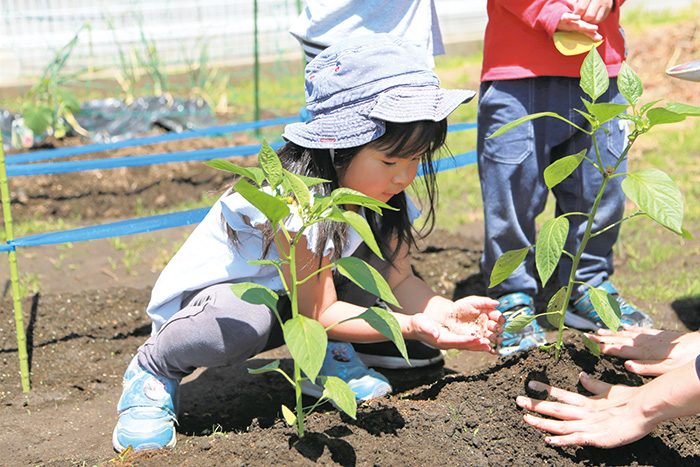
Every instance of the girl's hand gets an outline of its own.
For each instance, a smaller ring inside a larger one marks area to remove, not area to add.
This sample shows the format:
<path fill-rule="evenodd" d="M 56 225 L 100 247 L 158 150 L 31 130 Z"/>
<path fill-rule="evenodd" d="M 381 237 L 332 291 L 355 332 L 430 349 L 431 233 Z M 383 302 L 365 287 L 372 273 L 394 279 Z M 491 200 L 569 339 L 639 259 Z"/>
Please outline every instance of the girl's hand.
<path fill-rule="evenodd" d="M 500 341 L 500 334 L 503 330 L 505 319 L 499 311 L 494 308 L 498 305 L 498 301 L 485 297 L 470 296 L 452 303 L 452 309 L 440 316 L 432 316 L 427 313 L 418 313 L 412 317 L 412 326 L 417 338 L 437 348 L 481 351 L 495 353 L 493 345 Z"/>
<path fill-rule="evenodd" d="M 618 332 L 600 329 L 597 335 L 589 335 L 589 337 L 598 343 L 603 353 L 627 359 L 625 366 L 628 371 L 642 375 L 656 376 L 677 368 L 690 361 L 695 359 L 700 348 L 700 332 L 691 332 L 687 333 L 657 330 L 626 325 L 623 325 L 623 330 Z"/>

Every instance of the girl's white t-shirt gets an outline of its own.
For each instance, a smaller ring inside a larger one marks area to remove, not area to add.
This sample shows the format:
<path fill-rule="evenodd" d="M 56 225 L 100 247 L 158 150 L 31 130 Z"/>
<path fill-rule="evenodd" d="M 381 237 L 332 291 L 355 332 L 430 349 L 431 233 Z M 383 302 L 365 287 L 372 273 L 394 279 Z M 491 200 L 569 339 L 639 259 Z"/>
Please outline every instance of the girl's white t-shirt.
<path fill-rule="evenodd" d="M 181 309 L 182 299 L 191 292 L 219 283 L 253 282 L 279 292 L 284 289 L 278 270 L 273 265 L 252 265 L 247 261 L 265 259 L 274 260 L 279 258 L 276 246 L 269 247 L 266 258 L 262 258 L 262 228 L 267 221 L 266 217 L 237 193 L 226 193 L 216 203 L 163 270 L 152 291 L 147 313 L 153 321 L 153 334 L 176 313 Z M 349 228 L 348 242 L 342 256 L 350 256 L 363 241 L 354 229 Z M 285 228 L 290 232 L 298 232 L 302 224 L 298 214 L 294 213 L 285 220 Z M 303 231 L 309 245 L 317 245 L 319 223 L 315 224 Z M 413 223 L 421 213 L 410 198 L 406 196 L 409 220 Z M 239 243 L 234 245 L 229 238 L 222 217 L 237 234 Z M 333 245 L 329 238 L 324 248 L 323 256 L 332 253 Z"/>

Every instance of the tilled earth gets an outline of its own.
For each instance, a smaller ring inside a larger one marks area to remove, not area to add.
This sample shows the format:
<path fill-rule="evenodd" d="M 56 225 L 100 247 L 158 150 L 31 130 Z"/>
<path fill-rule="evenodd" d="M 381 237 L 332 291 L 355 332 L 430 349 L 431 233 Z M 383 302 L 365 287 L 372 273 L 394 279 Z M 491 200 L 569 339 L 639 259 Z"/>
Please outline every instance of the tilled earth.
<path fill-rule="evenodd" d="M 640 385 L 645 379 L 627 372 L 617 358 L 595 358 L 575 340 L 569 340 L 559 362 L 544 352 L 532 351 L 506 358 L 470 353 L 448 353 L 444 365 L 405 371 L 384 371 L 395 389 L 395 395 L 360 406 L 356 421 L 326 406 L 306 420 L 307 436 L 300 440 L 281 418 L 280 405 L 293 406 L 293 391 L 279 374 L 250 375 L 245 368 L 202 369 L 183 382 L 177 448 L 166 451 L 130 454 L 121 459 L 110 448 L 123 372 L 136 349 L 149 336 L 150 323 L 144 312 L 152 284 L 169 256 L 192 228 L 181 228 L 117 241 L 99 241 L 22 250 L 18 255 L 26 294 L 22 303 L 29 351 L 32 391 L 24 395 L 21 390 L 12 302 L 6 285 L 0 308 L 0 464 L 9 466 L 136 465 L 146 466 L 295 465 L 541 465 L 564 466 L 603 465 L 666 466 L 700 464 L 700 436 L 697 416 L 661 424 L 652 434 L 628 446 L 609 450 L 590 448 L 550 448 L 542 440 L 542 433 L 527 426 L 514 402 L 516 395 L 531 394 L 526 385 L 531 378 L 584 392 L 576 380 L 581 370 L 610 382 Z M 166 206 L 219 191 L 231 181 L 195 162 L 154 167 L 10 180 L 15 218 L 55 221 L 78 216 L 84 224 L 135 217 L 140 206 Z M 485 286 L 478 271 L 482 226 L 475 224 L 455 233 L 434 231 L 412 255 L 415 269 L 435 290 L 451 298 L 484 293 Z M 638 70 L 655 61 L 664 65 L 672 53 L 676 64 L 691 58 L 696 48 L 695 25 L 689 24 L 653 32 L 631 45 L 631 57 L 644 56 L 631 64 Z M 669 302 L 636 303 L 656 311 L 654 317 L 657 327 L 695 331 L 700 325 L 700 297 Z M 698 88 L 652 76 L 643 81 L 663 98 L 675 91 L 674 100 L 690 103 Z M 140 149 L 146 152 L 160 152 L 249 143 L 244 139 L 211 138 L 200 141 L 171 143 Z M 283 370 L 292 368 L 285 348 L 256 356 L 245 367 L 256 368 L 280 357 Z M 626 258 L 624 252 L 616 257 L 616 275 L 627 274 Z M 678 267 L 700 268 L 696 258 L 675 258 Z M 7 285 L 8 265 L 2 260 L 0 277 Z M 541 309 L 551 292 L 546 289 L 536 301 Z M 99 156 L 110 157 L 135 154 L 131 149 Z M 40 285 L 36 292 L 32 276 Z"/>

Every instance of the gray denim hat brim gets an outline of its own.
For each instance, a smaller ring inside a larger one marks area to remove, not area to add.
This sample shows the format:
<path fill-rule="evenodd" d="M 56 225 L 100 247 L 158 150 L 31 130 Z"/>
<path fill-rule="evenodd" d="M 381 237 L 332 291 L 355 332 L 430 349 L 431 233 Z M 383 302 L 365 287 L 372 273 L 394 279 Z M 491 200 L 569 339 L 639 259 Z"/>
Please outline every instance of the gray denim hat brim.
<path fill-rule="evenodd" d="M 441 121 L 462 104 L 469 101 L 476 95 L 472 90 L 447 90 L 439 88 L 439 79 L 432 69 L 426 51 L 417 44 L 384 33 L 358 37 L 337 44 L 325 50 L 307 65 L 305 82 L 307 109 L 311 115 L 310 121 L 288 125 L 283 134 L 284 138 L 303 147 L 337 149 L 361 146 L 385 134 L 385 121 L 400 123 L 424 120 Z"/>

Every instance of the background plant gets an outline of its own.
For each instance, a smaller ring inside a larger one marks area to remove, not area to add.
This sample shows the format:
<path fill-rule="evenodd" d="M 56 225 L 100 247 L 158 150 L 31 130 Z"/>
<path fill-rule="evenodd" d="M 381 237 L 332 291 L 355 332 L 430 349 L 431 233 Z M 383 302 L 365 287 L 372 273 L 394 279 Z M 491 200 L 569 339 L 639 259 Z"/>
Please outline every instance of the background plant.
<path fill-rule="evenodd" d="M 519 316 L 506 326 L 506 332 L 514 332 L 526 326 L 538 316 L 544 315 L 558 331 L 557 341 L 542 347 L 547 348 L 555 347 L 555 354 L 558 359 L 563 339 L 564 319 L 575 284 L 585 284 L 575 280 L 576 270 L 589 239 L 628 219 L 642 215 L 649 217 L 668 229 L 686 239 L 692 239 L 690 233 L 683 228 L 684 202 L 680 189 L 666 173 L 656 168 L 648 168 L 634 173 L 617 173 L 618 168 L 639 136 L 647 132 L 654 126 L 682 121 L 688 116 L 700 116 L 700 108 L 680 103 L 668 102 L 665 107 L 653 107 L 659 100 L 640 105 L 643 87 L 640 77 L 624 62 L 617 79 L 620 92 L 629 104 L 594 103 L 609 87 L 609 79 L 605 64 L 594 47 L 582 63 L 580 86 L 592 101 L 583 100 L 587 112 L 576 110 L 589 122 L 591 129 L 587 130 L 552 112 L 544 112 L 525 116 L 501 127 L 490 138 L 496 137 L 527 121 L 543 117 L 555 117 L 592 136 L 596 153 L 592 159 L 585 151 L 559 159 L 544 170 L 544 181 L 550 189 L 565 179 L 585 160 L 595 166 L 602 176 L 602 182 L 590 213 L 567 213 L 545 222 L 540 231 L 535 245 L 505 252 L 497 261 L 492 272 L 489 287 L 493 287 L 507 278 L 525 259 L 530 249 L 535 247 L 535 262 L 543 287 L 552 275 L 563 253 L 572 259 L 572 267 L 568 283 L 559 289 L 550 300 L 546 312 L 536 316 Z M 622 188 L 628 198 L 640 209 L 620 221 L 592 233 L 593 221 L 608 181 L 618 176 L 627 176 L 622 182 Z M 625 149 L 614 166 L 603 167 L 595 136 L 605 123 L 615 118 L 628 120 L 632 126 Z M 621 310 L 615 298 L 603 290 L 590 287 L 589 294 L 593 307 L 608 328 L 619 329 Z M 567 216 L 582 215 L 587 216 L 586 227 L 578 252 L 573 253 L 563 250 L 570 225 Z M 601 353 L 597 344 L 578 331 L 586 346 L 597 354 Z M 631 109 L 631 113 L 623 113 Z"/>
<path fill-rule="evenodd" d="M 33 131 L 36 136 L 47 131 L 58 139 L 65 136 L 69 128 L 66 123 L 70 124 L 77 132 L 84 132 L 75 119 L 73 113 L 79 111 L 81 107 L 80 103 L 73 92 L 64 85 L 75 76 L 63 76 L 61 71 L 75 46 L 82 31 L 90 28 L 89 24 L 85 24 L 66 45 L 57 52 L 54 60 L 47 66 L 39 80 L 29 90 L 24 97 L 21 111 L 26 127 Z"/>
<path fill-rule="evenodd" d="M 360 214 L 340 208 L 348 204 L 357 205 L 381 213 L 381 209 L 394 209 L 386 204 L 347 188 L 336 189 L 328 196 L 320 196 L 312 193 L 309 188 L 326 180 L 295 175 L 283 168 L 274 150 L 264 143 L 258 156 L 260 167 L 244 168 L 223 160 L 214 160 L 207 163 L 212 167 L 244 176 L 234 186 L 235 191 L 266 216 L 273 227 L 276 244 L 281 256 L 277 261 L 264 259 L 248 262 L 253 264 L 274 266 L 278 271 L 292 308 L 292 317 L 284 323 L 277 311 L 278 294 L 266 287 L 253 283 L 239 283 L 231 286 L 235 294 L 249 303 L 265 305 L 274 310 L 282 327 L 285 341 L 294 361 L 294 374 L 290 376 L 280 369 L 278 360 L 250 372 L 255 374 L 273 371 L 281 373 L 295 388 L 296 407 L 294 412 L 283 405 L 282 411 L 286 421 L 296 428 L 299 436 L 304 437 L 304 419 L 318 405 L 328 399 L 351 417 L 356 418 L 356 405 L 355 394 L 346 382 L 334 376 L 318 376 L 326 353 L 328 330 L 351 319 L 363 319 L 380 333 L 394 342 L 403 356 L 408 360 L 404 342 L 398 322 L 390 312 L 378 307 L 371 307 L 361 314 L 325 328 L 319 322 L 300 314 L 297 295 L 298 287 L 328 268 L 334 268 L 359 286 L 395 306 L 399 305 L 390 288 L 379 272 L 361 259 L 353 257 L 341 258 L 305 277 L 297 277 L 296 248 L 306 229 L 321 221 L 333 221 L 346 223 L 358 233 L 367 245 L 378 257 L 383 258 L 369 226 Z M 306 377 L 313 382 L 320 381 L 324 388 L 323 396 L 310 408 L 303 409 L 301 383 Z M 294 211 L 302 221 L 302 226 L 293 237 L 284 225 L 284 221 Z M 285 277 L 283 270 L 284 265 L 289 267 L 289 277 Z M 283 247 L 282 237 L 289 246 L 288 253 Z"/>

